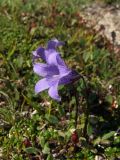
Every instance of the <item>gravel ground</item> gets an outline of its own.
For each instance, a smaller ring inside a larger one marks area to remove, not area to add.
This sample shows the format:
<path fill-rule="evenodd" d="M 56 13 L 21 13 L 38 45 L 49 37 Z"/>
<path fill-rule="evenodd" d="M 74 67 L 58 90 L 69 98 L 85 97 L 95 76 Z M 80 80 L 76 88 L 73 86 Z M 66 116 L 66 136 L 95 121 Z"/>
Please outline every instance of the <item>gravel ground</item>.
<path fill-rule="evenodd" d="M 113 42 L 113 39 L 114 37 L 114 43 L 115 45 L 120 47 L 120 6 L 119 4 L 113 5 L 107 5 L 101 2 L 95 2 L 87 6 L 83 7 L 82 12 L 84 18 L 88 21 L 89 25 L 94 26 L 95 29 L 98 30 L 99 30 L 101 26 L 104 27 L 104 33 L 108 40 L 110 40 L 110 42 Z M 113 36 L 113 38 L 111 37 Z"/>

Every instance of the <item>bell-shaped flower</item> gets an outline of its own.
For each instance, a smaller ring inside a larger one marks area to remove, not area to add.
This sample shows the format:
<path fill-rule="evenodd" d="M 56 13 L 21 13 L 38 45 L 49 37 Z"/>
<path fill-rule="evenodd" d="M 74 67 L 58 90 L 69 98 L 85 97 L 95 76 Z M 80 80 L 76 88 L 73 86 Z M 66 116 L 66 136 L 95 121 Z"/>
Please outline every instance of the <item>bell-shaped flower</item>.
<path fill-rule="evenodd" d="M 44 78 L 40 80 L 36 83 L 35 88 L 35 92 L 38 93 L 43 91 L 47 89 L 48 89 L 48 93 L 50 97 L 58 101 L 62 100 L 58 93 L 58 86 L 60 85 L 64 85 L 70 83 L 74 81 L 80 77 L 78 73 L 75 71 L 68 68 L 65 63 L 61 58 L 59 53 L 55 50 L 58 45 L 62 43 L 56 40 L 56 42 L 54 41 L 49 41 L 48 46 L 49 49 L 37 49 L 41 52 L 36 52 L 39 53 L 39 57 L 43 59 L 46 63 L 35 63 L 33 67 L 34 72 L 40 76 Z M 38 55 L 37 53 L 36 56 Z"/>

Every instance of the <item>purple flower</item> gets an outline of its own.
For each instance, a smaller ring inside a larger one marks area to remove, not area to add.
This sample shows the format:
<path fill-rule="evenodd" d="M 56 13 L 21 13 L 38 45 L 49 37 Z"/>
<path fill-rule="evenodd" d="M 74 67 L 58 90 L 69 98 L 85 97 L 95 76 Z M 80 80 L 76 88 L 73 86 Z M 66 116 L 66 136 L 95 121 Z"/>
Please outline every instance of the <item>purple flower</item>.
<path fill-rule="evenodd" d="M 62 100 L 58 93 L 58 86 L 70 83 L 79 78 L 79 76 L 77 72 L 68 68 L 65 63 L 61 58 L 59 52 L 56 51 L 56 48 L 64 43 L 59 41 L 55 39 L 48 42 L 48 44 L 47 49 L 41 48 L 41 47 L 37 49 L 37 50 L 33 52 L 33 55 L 44 60 L 47 63 L 35 63 L 33 69 L 35 73 L 44 78 L 40 80 L 36 83 L 35 88 L 35 92 L 38 93 L 43 91 L 47 89 L 48 89 L 48 92 L 49 96 L 58 101 Z"/>
<path fill-rule="evenodd" d="M 64 43 L 64 42 L 56 40 L 58 39 L 53 39 L 53 40 L 48 41 L 48 44 L 46 49 L 42 47 L 39 47 L 37 50 L 33 51 L 33 60 L 40 58 L 42 58 L 45 62 L 46 60 L 46 59 L 48 55 L 46 55 L 50 53 L 48 52 L 52 52 L 54 49 L 54 52 L 56 48 L 65 44 Z"/>

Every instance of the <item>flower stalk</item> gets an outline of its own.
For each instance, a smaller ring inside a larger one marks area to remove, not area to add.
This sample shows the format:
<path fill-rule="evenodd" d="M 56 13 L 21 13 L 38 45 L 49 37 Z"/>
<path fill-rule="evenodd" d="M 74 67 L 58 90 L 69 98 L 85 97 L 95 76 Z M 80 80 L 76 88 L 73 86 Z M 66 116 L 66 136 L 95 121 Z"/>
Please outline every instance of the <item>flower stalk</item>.
<path fill-rule="evenodd" d="M 88 142 L 88 137 L 87 130 L 89 119 L 89 107 L 90 109 L 89 104 L 89 97 L 87 85 L 85 80 L 83 76 L 81 76 L 82 79 L 84 84 L 85 90 L 85 95 L 86 103 L 85 116 L 85 122 L 83 130 L 83 137 L 85 137 Z"/>
<path fill-rule="evenodd" d="M 81 75 L 80 76 L 80 77 L 83 81 L 85 89 L 85 98 L 86 102 L 85 117 L 85 122 L 83 130 L 83 135 L 86 139 L 87 140 L 88 140 L 87 129 L 88 124 L 89 120 L 89 99 L 88 90 L 85 78 Z M 74 89 L 74 93 L 76 102 L 76 104 L 75 108 L 76 106 L 75 111 L 75 129 L 77 129 L 78 120 L 79 112 L 78 114 L 79 110 L 79 95 L 77 90 L 75 86 L 73 89 Z"/>

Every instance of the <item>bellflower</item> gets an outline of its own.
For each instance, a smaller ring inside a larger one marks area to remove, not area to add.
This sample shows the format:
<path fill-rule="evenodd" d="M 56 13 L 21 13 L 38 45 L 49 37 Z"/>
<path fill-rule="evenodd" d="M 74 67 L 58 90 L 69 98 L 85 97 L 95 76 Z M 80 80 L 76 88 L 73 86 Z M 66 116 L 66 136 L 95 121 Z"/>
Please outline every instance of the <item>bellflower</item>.
<path fill-rule="evenodd" d="M 34 63 L 33 65 L 33 69 L 35 73 L 44 78 L 40 80 L 36 83 L 35 88 L 35 92 L 38 93 L 43 91 L 47 89 L 48 89 L 48 93 L 50 97 L 58 101 L 62 100 L 58 93 L 58 86 L 60 85 L 64 85 L 72 82 L 80 77 L 78 73 L 76 71 L 69 69 L 65 63 L 62 59 L 59 53 L 59 52 L 56 51 L 56 48 L 61 45 L 63 45 L 63 42 L 61 42 L 55 39 L 56 40 L 53 40 L 49 41 L 46 49 L 41 47 L 39 48 L 35 51 L 33 53 L 34 58 L 40 58 L 46 62 L 44 63 Z"/>
<path fill-rule="evenodd" d="M 48 56 L 45 54 L 49 54 L 50 51 L 51 53 L 54 49 L 54 52 L 56 48 L 60 46 L 64 45 L 64 42 L 58 41 L 57 39 L 53 39 L 53 40 L 48 41 L 48 44 L 46 49 L 42 47 L 39 47 L 37 50 L 33 51 L 33 58 L 34 60 L 39 58 L 43 58 L 41 59 L 46 60 L 45 58 Z"/>

